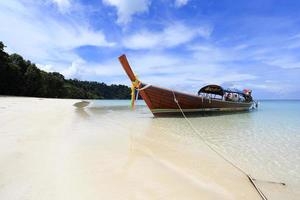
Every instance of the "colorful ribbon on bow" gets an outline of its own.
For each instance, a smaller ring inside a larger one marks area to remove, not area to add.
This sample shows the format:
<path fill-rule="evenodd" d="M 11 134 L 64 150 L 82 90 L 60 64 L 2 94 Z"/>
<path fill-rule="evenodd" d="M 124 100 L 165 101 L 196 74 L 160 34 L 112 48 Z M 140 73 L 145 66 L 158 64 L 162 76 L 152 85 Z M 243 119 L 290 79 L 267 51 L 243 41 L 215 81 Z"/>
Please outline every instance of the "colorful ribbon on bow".
<path fill-rule="evenodd" d="M 140 86 L 141 82 L 136 78 L 136 80 L 134 81 L 132 81 L 131 90 L 131 107 L 133 111 L 135 108 L 135 102 L 136 98 L 135 93 L 137 88 L 138 89 Z M 138 99 L 138 94 L 137 97 Z"/>

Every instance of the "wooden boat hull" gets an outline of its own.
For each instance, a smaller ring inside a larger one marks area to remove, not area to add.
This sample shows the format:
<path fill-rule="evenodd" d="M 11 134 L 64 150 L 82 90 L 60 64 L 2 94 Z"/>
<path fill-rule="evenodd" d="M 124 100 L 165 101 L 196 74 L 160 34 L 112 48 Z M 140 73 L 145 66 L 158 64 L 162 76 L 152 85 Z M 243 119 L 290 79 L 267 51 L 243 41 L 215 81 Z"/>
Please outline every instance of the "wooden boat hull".
<path fill-rule="evenodd" d="M 139 92 L 154 116 L 182 115 L 181 110 L 186 114 L 195 114 L 211 112 L 225 112 L 248 111 L 252 107 L 252 103 L 240 102 L 233 102 L 207 98 L 171 90 L 151 85 L 145 89 Z M 145 84 L 141 84 L 141 88 L 146 86 Z M 177 99 L 178 103 L 176 103 L 175 98 Z"/>

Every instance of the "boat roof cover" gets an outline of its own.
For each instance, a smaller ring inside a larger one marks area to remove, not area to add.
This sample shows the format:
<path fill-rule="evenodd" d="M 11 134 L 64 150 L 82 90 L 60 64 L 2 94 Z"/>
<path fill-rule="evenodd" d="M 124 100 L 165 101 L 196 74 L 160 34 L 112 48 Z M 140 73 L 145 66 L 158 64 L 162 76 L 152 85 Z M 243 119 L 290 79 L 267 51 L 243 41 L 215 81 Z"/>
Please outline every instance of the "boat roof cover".
<path fill-rule="evenodd" d="M 221 86 L 217 85 L 209 85 L 202 87 L 198 92 L 198 94 L 203 93 L 215 94 L 223 96 L 224 94 L 224 90 Z"/>
<path fill-rule="evenodd" d="M 198 92 L 198 96 L 201 92 L 202 93 L 214 94 L 223 96 L 225 92 L 226 93 L 235 93 L 239 94 L 243 96 L 246 96 L 245 92 L 234 88 L 223 89 L 221 86 L 217 85 L 209 85 L 202 87 Z M 251 91 L 250 89 L 249 91 Z"/>

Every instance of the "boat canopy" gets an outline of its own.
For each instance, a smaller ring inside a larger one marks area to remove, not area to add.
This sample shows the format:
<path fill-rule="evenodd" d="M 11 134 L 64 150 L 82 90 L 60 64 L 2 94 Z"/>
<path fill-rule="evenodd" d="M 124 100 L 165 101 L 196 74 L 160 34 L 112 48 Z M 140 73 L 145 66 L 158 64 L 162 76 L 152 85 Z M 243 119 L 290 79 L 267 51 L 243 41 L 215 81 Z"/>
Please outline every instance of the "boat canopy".
<path fill-rule="evenodd" d="M 218 95 L 223 96 L 225 91 L 224 90 L 221 86 L 217 85 L 209 85 L 202 87 L 198 92 L 198 96 L 201 93 L 215 94 Z"/>

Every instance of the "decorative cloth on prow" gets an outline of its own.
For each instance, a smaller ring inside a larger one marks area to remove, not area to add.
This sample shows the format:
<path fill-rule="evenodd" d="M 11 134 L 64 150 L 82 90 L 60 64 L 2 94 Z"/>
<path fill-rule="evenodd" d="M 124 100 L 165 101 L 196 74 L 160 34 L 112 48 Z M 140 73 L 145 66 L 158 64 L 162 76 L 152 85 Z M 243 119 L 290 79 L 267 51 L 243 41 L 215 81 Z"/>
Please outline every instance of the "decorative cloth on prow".
<path fill-rule="evenodd" d="M 135 95 L 136 89 L 139 89 L 141 83 L 138 79 L 136 75 L 135 78 L 136 76 L 136 80 L 134 81 L 132 81 L 131 90 L 131 109 L 134 110 L 135 108 L 135 103 L 136 97 Z M 137 96 L 138 98 L 138 93 Z"/>

